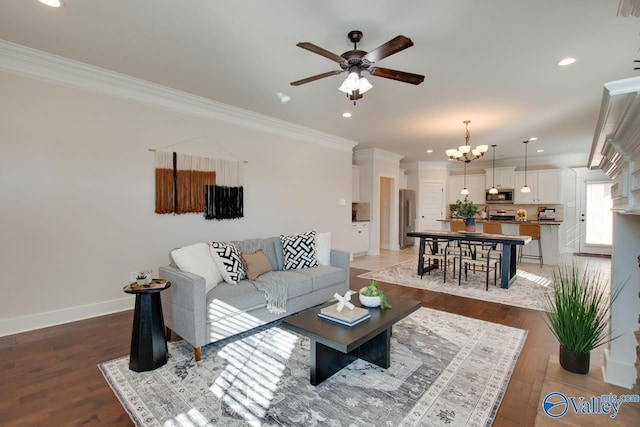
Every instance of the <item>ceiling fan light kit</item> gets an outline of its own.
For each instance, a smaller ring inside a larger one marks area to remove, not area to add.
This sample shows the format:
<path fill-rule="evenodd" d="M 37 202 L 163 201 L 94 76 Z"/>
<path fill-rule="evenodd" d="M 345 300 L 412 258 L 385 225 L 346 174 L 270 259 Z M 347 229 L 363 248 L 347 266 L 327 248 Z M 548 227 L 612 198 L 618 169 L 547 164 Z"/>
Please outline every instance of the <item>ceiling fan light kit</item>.
<path fill-rule="evenodd" d="M 362 77 L 362 72 L 366 71 L 371 75 L 417 85 L 424 81 L 424 76 L 390 69 L 371 66 L 376 62 L 409 47 L 413 46 L 413 42 L 407 37 L 400 35 L 369 52 L 357 49 L 357 44 L 362 38 L 364 34 L 360 31 L 355 30 L 348 33 L 348 38 L 354 45 L 353 50 L 345 52 L 340 56 L 308 42 L 300 42 L 295 45 L 322 56 L 338 63 L 341 69 L 316 75 L 289 83 L 293 86 L 297 86 L 327 77 L 347 72 L 348 76 L 338 89 L 346 94 L 348 98 L 356 103 L 356 100 L 361 99 L 366 92 L 374 87 L 367 79 Z"/>

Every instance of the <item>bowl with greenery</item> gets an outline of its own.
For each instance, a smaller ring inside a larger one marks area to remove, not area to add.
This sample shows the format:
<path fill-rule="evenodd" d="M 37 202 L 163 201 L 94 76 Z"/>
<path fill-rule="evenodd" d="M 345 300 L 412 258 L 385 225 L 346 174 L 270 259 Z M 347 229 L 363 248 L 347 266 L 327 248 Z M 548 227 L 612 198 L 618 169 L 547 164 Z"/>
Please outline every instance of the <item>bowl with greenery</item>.
<path fill-rule="evenodd" d="M 560 345 L 560 353 L 559 360 L 562 367 L 571 372 L 585 374 L 589 372 L 590 358 L 590 351 L 618 337 L 611 337 L 608 330 L 610 315 L 611 303 L 619 294 L 620 288 L 613 294 L 609 294 L 608 283 L 604 278 L 602 271 L 598 269 L 586 267 L 582 269 L 574 264 L 555 267 L 553 275 L 553 292 L 546 294 L 547 309 L 546 314 L 547 324 L 557 339 Z"/>
<path fill-rule="evenodd" d="M 370 281 L 369 285 L 364 287 L 359 290 L 359 295 L 360 301 L 363 306 L 373 308 L 378 306 L 382 309 L 386 309 L 391 308 L 382 290 L 378 287 L 378 282 L 374 281 Z"/>

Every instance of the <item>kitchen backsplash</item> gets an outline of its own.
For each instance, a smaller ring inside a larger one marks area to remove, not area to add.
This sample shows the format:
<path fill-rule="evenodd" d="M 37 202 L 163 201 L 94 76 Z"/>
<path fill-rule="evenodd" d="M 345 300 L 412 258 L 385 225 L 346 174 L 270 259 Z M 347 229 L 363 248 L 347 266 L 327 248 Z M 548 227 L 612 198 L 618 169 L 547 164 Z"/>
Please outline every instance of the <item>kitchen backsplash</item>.
<path fill-rule="evenodd" d="M 352 203 L 352 221 L 370 221 L 370 203 Z"/>

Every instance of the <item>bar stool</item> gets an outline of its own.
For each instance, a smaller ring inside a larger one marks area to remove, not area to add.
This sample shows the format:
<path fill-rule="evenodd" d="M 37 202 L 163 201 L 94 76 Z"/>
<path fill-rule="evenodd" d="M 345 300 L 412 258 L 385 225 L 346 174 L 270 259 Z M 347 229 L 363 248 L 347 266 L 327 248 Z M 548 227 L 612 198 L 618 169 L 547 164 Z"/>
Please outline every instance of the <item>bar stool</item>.
<path fill-rule="evenodd" d="M 534 259 L 538 259 L 541 267 L 542 267 L 543 263 L 543 258 L 541 240 L 541 229 L 539 224 L 519 224 L 519 235 L 531 236 L 532 240 L 538 242 L 538 255 L 531 255 L 523 254 L 523 246 L 519 246 L 519 251 L 518 262 L 521 262 L 522 258 Z"/>
<path fill-rule="evenodd" d="M 501 229 L 502 224 L 499 222 L 488 221 L 483 223 L 483 233 L 488 234 L 502 234 L 502 227 Z"/>
<path fill-rule="evenodd" d="M 495 222 L 489 221 L 483 223 L 483 233 L 488 234 L 502 234 L 502 224 L 499 222 Z M 498 260 L 500 266 L 501 265 L 502 259 L 502 248 L 498 247 L 498 243 L 491 246 L 492 251 L 490 252 L 487 251 L 486 247 L 478 252 L 483 256 L 491 256 Z"/>
<path fill-rule="evenodd" d="M 465 226 L 464 221 L 460 220 L 454 220 L 450 221 L 450 231 L 452 232 L 465 231 Z"/>

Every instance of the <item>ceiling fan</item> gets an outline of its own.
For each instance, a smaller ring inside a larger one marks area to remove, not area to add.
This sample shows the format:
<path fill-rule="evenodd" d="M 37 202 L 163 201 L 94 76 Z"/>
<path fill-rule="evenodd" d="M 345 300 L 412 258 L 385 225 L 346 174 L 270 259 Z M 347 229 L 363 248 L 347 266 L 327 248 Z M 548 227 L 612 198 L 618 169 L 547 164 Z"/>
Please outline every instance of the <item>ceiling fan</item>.
<path fill-rule="evenodd" d="M 308 42 L 300 42 L 295 45 L 337 62 L 341 69 L 323 73 L 289 83 L 294 87 L 327 77 L 348 72 L 348 77 L 338 89 L 347 94 L 350 100 L 355 101 L 363 97 L 363 93 L 374 87 L 362 75 L 363 70 L 373 76 L 391 79 L 416 85 L 422 83 L 425 77 L 421 75 L 379 67 L 372 66 L 374 63 L 409 47 L 413 46 L 413 42 L 407 37 L 400 35 L 369 52 L 357 49 L 357 45 L 364 35 L 361 31 L 355 30 L 348 33 L 348 37 L 354 46 L 353 50 L 345 52 L 340 56 Z"/>

